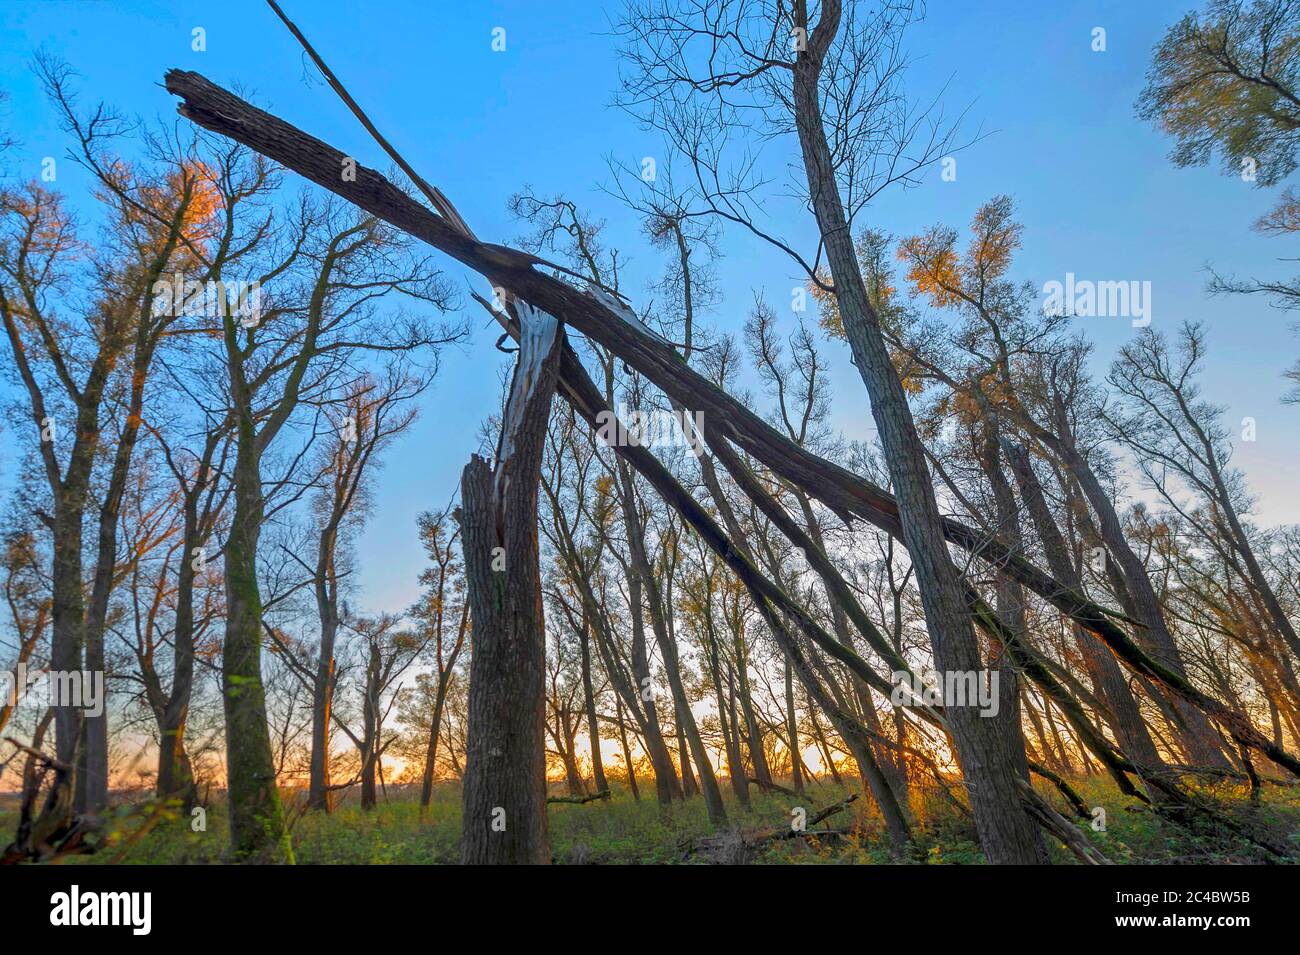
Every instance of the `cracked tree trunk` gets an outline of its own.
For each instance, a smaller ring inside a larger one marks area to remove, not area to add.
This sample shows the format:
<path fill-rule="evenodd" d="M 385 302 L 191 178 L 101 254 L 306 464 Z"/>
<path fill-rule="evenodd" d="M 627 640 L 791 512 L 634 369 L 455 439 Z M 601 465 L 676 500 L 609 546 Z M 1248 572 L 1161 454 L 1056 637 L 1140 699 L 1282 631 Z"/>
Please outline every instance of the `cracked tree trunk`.
<path fill-rule="evenodd" d="M 545 688 L 545 637 L 538 549 L 538 484 L 546 430 L 557 377 L 563 336 L 555 319 L 517 300 L 522 330 L 520 351 L 503 420 L 495 470 L 476 454 L 463 471 L 461 520 L 472 638 L 461 856 L 465 864 L 549 864 L 550 854 L 546 811 Z"/>

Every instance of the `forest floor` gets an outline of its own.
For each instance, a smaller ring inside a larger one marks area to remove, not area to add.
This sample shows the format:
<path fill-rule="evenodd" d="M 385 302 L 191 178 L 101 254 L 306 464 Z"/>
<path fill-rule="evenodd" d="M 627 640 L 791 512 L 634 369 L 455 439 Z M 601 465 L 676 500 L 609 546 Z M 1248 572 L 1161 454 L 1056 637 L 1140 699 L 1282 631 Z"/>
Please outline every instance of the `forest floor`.
<path fill-rule="evenodd" d="M 611 799 L 581 804 L 553 804 L 549 810 L 554 862 L 569 864 L 628 864 L 746 862 L 765 864 L 870 864 L 891 862 L 884 830 L 878 815 L 861 799 L 809 830 L 831 828 L 839 832 L 822 837 L 770 838 L 788 833 L 800 807 L 810 821 L 818 811 L 846 799 L 850 788 L 817 781 L 803 797 L 752 789 L 752 807 L 747 811 L 728 798 L 731 829 L 720 833 L 709 826 L 702 798 L 691 799 L 662 815 L 650 791 L 637 801 L 617 782 Z M 1300 787 L 1267 785 L 1258 806 L 1252 806 L 1240 788 L 1223 786 L 1199 791 L 1195 796 L 1208 810 L 1175 818 L 1138 808 L 1137 801 L 1121 796 L 1107 780 L 1091 777 L 1070 781 L 1088 807 L 1104 808 L 1104 832 L 1079 818 L 1075 823 L 1097 849 L 1116 864 L 1221 864 L 1278 861 L 1300 863 Z M 428 812 L 420 813 L 417 787 L 390 787 L 375 811 L 360 810 L 354 793 L 348 793 L 331 815 L 301 812 L 302 792 L 285 792 L 295 858 L 301 864 L 441 864 L 457 862 L 461 812 L 459 784 L 440 783 Z M 227 825 L 222 798 L 214 791 L 202 831 L 195 831 L 198 818 L 185 818 L 141 795 L 120 794 L 110 817 L 106 843 L 96 855 L 68 858 L 73 864 L 213 864 L 227 861 Z M 917 799 L 916 862 L 928 864 L 983 864 L 972 822 L 947 799 L 936 793 Z M 17 821 L 15 798 L 0 796 L 0 838 L 6 841 Z M 1244 829 L 1284 849 L 1284 857 L 1269 856 L 1241 834 Z M 1077 861 L 1059 842 L 1048 840 L 1053 862 L 1067 864 Z M 1064 803 L 1054 791 L 1042 790 L 1064 812 Z M 553 796 L 563 796 L 562 786 L 553 786 Z"/>

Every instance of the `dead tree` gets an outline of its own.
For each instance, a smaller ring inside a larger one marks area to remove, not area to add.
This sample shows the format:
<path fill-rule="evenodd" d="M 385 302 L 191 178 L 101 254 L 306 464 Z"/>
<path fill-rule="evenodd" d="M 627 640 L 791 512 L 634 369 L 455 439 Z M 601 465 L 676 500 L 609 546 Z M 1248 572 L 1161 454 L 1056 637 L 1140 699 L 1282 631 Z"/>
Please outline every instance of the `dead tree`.
<path fill-rule="evenodd" d="M 521 344 L 504 415 L 494 468 L 476 454 L 463 471 L 461 521 L 465 570 L 472 623 L 468 735 L 464 789 L 461 857 L 465 864 L 548 864 L 550 857 L 546 812 L 546 686 L 545 636 L 538 548 L 538 483 L 550 408 L 555 388 L 563 338 L 558 320 L 516 298 Z"/>
<path fill-rule="evenodd" d="M 328 811 L 330 807 L 330 775 L 329 771 L 331 711 L 336 684 L 335 648 L 339 626 L 340 544 L 349 524 L 359 524 L 365 504 L 366 485 L 379 451 L 413 422 L 416 412 L 404 406 L 421 392 L 429 380 L 409 374 L 398 362 L 388 368 L 383 379 L 367 374 L 347 386 L 337 430 L 323 449 L 322 486 L 316 501 L 319 515 L 317 557 L 312 573 L 320 630 L 320 641 L 313 695 L 312 737 L 308 807 Z"/>

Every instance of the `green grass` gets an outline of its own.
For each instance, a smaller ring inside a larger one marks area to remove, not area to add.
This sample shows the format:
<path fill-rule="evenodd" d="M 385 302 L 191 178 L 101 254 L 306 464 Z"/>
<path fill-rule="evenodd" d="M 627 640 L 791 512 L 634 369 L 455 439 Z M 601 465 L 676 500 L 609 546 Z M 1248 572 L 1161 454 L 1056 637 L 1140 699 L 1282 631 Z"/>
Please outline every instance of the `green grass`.
<path fill-rule="evenodd" d="M 795 806 L 812 812 L 846 797 L 846 787 L 813 785 L 805 799 L 753 790 L 753 806 L 747 812 L 730 800 L 731 831 L 719 834 L 709 826 L 702 800 L 697 797 L 662 814 L 652 797 L 637 801 L 617 785 L 612 800 L 581 805 L 555 804 L 549 808 L 553 861 L 565 864 L 644 864 L 743 861 L 761 864 L 870 864 L 890 862 L 883 824 L 863 799 L 825 824 L 855 830 L 848 837 L 774 840 L 741 853 L 737 833 L 789 828 Z M 460 790 L 453 782 L 438 785 L 431 810 L 421 815 L 414 790 L 394 788 L 375 811 L 362 811 L 351 798 L 330 815 L 299 812 L 300 793 L 286 793 L 295 857 L 299 864 L 444 864 L 458 861 Z M 1071 781 L 1087 805 L 1106 809 L 1106 830 L 1100 833 L 1081 820 L 1077 823 L 1096 847 L 1114 862 L 1156 864 L 1258 862 L 1266 858 L 1250 841 L 1204 815 L 1174 820 L 1146 811 L 1131 811 L 1134 801 L 1121 796 L 1106 780 L 1095 777 Z M 123 800 L 111 811 L 103 847 L 96 854 L 67 859 L 73 864 L 215 864 L 227 861 L 227 821 L 222 803 L 215 795 L 206 815 L 206 831 L 194 831 L 191 820 L 144 798 Z M 1198 794 L 1216 799 L 1215 813 L 1289 848 L 1287 861 L 1300 861 L 1300 788 L 1268 786 L 1261 804 L 1253 808 L 1236 788 Z M 917 862 L 932 864 L 983 864 L 971 821 L 937 796 L 918 799 Z M 17 818 L 10 800 L 0 810 L 0 833 L 11 833 Z M 1049 839 L 1053 862 L 1068 864 L 1077 861 L 1063 846 Z M 712 844 L 688 856 L 687 847 L 707 836 Z M 1044 789 L 1045 795 L 1063 809 L 1055 793 Z"/>

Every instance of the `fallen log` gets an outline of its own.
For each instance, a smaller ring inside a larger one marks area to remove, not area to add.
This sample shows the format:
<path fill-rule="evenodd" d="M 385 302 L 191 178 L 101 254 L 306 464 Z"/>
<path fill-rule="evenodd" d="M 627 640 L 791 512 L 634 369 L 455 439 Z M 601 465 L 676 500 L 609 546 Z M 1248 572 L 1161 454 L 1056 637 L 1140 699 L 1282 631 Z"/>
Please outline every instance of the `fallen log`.
<path fill-rule="evenodd" d="M 610 789 L 604 789 L 594 794 L 580 797 L 573 796 L 565 797 L 547 797 L 547 804 L 577 804 L 581 805 L 600 800 L 609 800 L 612 796 Z"/>
<path fill-rule="evenodd" d="M 1058 812 L 1029 784 L 1019 779 L 1022 796 L 1022 803 L 1030 814 L 1044 830 L 1053 834 L 1073 854 L 1082 862 L 1089 865 L 1110 865 L 1115 864 L 1091 844 L 1083 833 L 1072 823 Z"/>
<path fill-rule="evenodd" d="M 678 847 L 684 849 L 683 860 L 703 851 L 731 856 L 727 861 L 742 862 L 748 855 L 770 842 L 794 839 L 828 837 L 845 837 L 853 833 L 851 828 L 829 829 L 818 829 L 812 828 L 826 819 L 847 809 L 861 794 L 853 793 L 846 798 L 817 812 L 800 827 L 790 826 L 751 830 L 736 830 L 718 835 L 699 838 Z"/>

